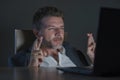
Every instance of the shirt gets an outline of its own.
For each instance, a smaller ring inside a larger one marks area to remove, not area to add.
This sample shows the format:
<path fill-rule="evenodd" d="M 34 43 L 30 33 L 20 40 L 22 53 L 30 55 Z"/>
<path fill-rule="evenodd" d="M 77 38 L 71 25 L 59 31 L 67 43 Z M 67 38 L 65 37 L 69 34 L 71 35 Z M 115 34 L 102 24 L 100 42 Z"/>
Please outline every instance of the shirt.
<path fill-rule="evenodd" d="M 59 62 L 58 62 L 50 55 L 46 57 L 44 57 L 42 63 L 41 62 L 40 67 L 76 67 L 76 65 L 69 59 L 70 58 L 66 56 L 65 52 L 66 52 L 64 47 L 63 46 L 63 51 L 62 52 L 58 52 L 58 56 Z"/>

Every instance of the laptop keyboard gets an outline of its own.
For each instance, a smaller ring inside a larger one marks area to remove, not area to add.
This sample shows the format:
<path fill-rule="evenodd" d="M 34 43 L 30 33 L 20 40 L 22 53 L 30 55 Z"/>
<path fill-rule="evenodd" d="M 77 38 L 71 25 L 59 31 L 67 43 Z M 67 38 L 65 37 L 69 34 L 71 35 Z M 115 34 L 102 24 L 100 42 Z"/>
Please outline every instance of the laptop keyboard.
<path fill-rule="evenodd" d="M 92 74 L 93 72 L 93 68 L 90 68 L 86 67 L 88 68 L 84 67 L 57 67 L 57 69 L 62 71 L 65 72 L 73 73 L 84 74 Z"/>

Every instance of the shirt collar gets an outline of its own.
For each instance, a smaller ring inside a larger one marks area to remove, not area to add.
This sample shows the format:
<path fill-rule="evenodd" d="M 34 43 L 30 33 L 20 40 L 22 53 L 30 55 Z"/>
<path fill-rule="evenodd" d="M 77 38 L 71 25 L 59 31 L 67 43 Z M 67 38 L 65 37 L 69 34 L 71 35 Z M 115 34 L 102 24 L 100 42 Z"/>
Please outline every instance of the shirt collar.
<path fill-rule="evenodd" d="M 65 54 L 66 52 L 65 48 L 62 46 L 62 50 L 60 52 L 61 54 Z"/>

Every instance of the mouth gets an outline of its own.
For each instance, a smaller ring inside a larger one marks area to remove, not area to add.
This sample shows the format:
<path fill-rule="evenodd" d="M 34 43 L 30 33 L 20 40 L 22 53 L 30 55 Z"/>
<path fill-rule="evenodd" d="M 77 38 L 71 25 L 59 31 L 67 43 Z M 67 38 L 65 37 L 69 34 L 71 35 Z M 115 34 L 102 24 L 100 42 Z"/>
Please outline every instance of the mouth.
<path fill-rule="evenodd" d="M 60 37 L 58 38 L 54 38 L 53 41 L 58 42 L 62 42 L 63 39 Z"/>

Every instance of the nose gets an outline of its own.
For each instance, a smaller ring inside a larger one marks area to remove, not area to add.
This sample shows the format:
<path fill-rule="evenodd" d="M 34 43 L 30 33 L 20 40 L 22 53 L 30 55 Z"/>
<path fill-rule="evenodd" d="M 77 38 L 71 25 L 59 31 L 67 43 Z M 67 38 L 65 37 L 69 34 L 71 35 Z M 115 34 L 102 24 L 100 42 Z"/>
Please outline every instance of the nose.
<path fill-rule="evenodd" d="M 55 35 L 58 36 L 60 36 L 61 32 L 60 29 L 56 29 L 55 31 Z"/>

